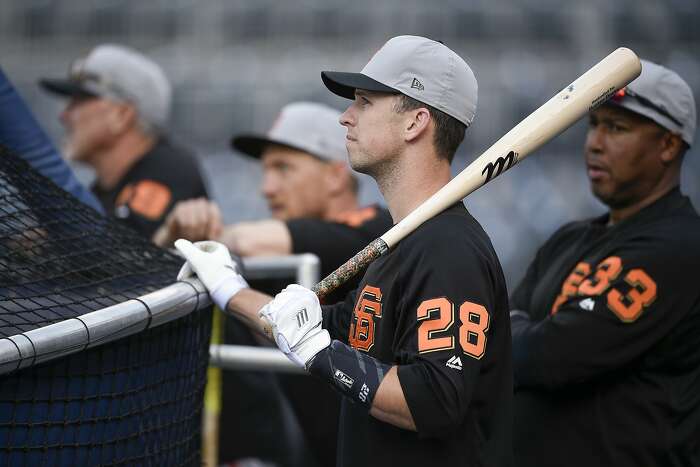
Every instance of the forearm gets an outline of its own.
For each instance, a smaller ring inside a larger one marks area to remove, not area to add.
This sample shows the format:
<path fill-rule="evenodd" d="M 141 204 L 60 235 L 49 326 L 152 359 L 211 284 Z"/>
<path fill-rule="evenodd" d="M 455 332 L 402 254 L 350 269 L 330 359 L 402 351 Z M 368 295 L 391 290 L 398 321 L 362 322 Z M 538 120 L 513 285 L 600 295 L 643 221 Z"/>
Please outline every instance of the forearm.
<path fill-rule="evenodd" d="M 314 375 L 328 382 L 337 390 L 354 403 L 364 407 L 375 418 L 403 429 L 416 430 L 415 425 L 406 401 L 397 373 L 397 367 L 385 364 L 364 352 L 360 352 L 339 341 L 334 340 L 331 345 L 317 354 L 309 366 L 309 371 Z"/>
<path fill-rule="evenodd" d="M 233 252 L 241 256 L 282 255 L 292 254 L 292 240 L 289 231 L 283 222 L 276 220 L 265 220 L 253 222 L 244 222 L 224 227 L 223 232 L 218 240 L 225 245 Z"/>
<path fill-rule="evenodd" d="M 389 371 L 382 382 L 376 394 L 371 408 L 369 414 L 380 420 L 406 430 L 416 431 L 416 427 L 399 380 L 396 365 Z"/>
<path fill-rule="evenodd" d="M 250 288 L 246 288 L 235 294 L 229 301 L 226 309 L 240 319 L 253 330 L 263 335 L 268 336 L 264 331 L 265 327 L 265 322 L 260 318 L 258 313 L 262 307 L 272 300 L 272 297 L 268 295 Z"/>

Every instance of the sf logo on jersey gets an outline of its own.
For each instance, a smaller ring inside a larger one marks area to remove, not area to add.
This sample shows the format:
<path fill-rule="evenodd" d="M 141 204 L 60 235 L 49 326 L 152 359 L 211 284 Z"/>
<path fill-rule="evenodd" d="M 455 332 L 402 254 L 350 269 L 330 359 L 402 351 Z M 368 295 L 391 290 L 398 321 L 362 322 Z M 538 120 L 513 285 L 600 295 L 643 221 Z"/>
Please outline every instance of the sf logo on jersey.
<path fill-rule="evenodd" d="M 368 285 L 366 285 L 359 294 L 352 318 L 349 333 L 349 343 L 353 348 L 367 352 L 371 349 L 374 344 L 375 336 L 375 324 L 374 317 L 381 318 L 382 312 L 382 307 L 381 302 L 382 294 L 379 288 Z"/>

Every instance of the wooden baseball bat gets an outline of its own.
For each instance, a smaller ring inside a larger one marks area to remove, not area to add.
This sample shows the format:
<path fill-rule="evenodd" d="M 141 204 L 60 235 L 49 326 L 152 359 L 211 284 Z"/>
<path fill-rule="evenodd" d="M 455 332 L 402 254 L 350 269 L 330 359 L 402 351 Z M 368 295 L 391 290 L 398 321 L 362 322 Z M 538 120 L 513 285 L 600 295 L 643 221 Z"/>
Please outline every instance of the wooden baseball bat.
<path fill-rule="evenodd" d="M 514 127 L 447 184 L 402 220 L 313 287 L 314 291 L 319 297 L 323 297 L 351 278 L 377 258 L 387 252 L 423 223 L 504 172 L 563 131 L 591 110 L 603 103 L 615 92 L 636 78 L 641 73 L 641 63 L 634 52 L 626 48 L 618 48 L 571 83 Z"/>

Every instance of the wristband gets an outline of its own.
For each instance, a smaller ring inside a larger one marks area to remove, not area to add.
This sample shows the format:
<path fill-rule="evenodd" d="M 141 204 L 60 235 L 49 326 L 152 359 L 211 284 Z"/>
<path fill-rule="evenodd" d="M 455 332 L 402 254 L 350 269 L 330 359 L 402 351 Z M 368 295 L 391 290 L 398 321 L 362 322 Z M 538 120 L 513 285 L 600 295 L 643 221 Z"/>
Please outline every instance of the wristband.
<path fill-rule="evenodd" d="M 223 277 L 218 283 L 214 285 L 210 291 L 210 296 L 213 302 L 223 311 L 225 311 L 227 305 L 231 298 L 241 290 L 250 286 L 241 275 L 232 270 L 230 275 Z"/>
<path fill-rule="evenodd" d="M 336 390 L 354 402 L 360 404 L 369 410 L 380 384 L 387 372 L 391 369 L 391 365 L 384 364 L 372 356 L 360 352 L 337 340 L 333 340 L 330 346 L 319 352 L 310 363 L 309 369 L 310 373 L 331 383 Z"/>

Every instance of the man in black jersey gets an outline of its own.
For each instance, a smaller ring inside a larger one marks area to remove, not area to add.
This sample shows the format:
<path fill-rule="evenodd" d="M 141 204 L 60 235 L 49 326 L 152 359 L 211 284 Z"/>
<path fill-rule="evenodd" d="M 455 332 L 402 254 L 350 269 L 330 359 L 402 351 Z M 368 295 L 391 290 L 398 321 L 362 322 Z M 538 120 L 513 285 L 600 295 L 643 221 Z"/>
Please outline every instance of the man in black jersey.
<path fill-rule="evenodd" d="M 601 107 L 591 112 L 584 153 L 592 193 L 610 209 L 602 217 L 566 224 L 540 248 L 525 277 L 511 297 L 514 377 L 516 390 L 514 443 L 517 466 L 555 466 L 700 465 L 700 288 L 697 277 L 700 266 L 700 218 L 688 199 L 678 190 L 683 155 L 693 142 L 696 124 L 695 100 L 689 87 L 674 71 L 643 60 L 641 76 Z"/>
<path fill-rule="evenodd" d="M 340 112 L 328 106 L 312 102 L 293 102 L 283 107 L 267 134 L 238 134 L 232 140 L 233 149 L 262 162 L 263 176 L 260 190 L 267 200 L 272 218 L 224 225 L 218 206 L 213 202 L 202 198 L 179 202 L 153 237 L 158 246 L 170 247 L 177 238 L 185 238 L 191 241 L 216 240 L 227 246 L 231 252 L 242 257 L 307 253 L 314 253 L 320 258 L 322 276 L 330 273 L 374 239 L 386 232 L 391 226 L 391 219 L 387 210 L 376 205 L 364 206 L 359 205 L 357 176 L 348 165 L 344 129 L 339 122 Z M 352 281 L 326 299 L 326 303 L 336 303 L 358 284 Z"/>
<path fill-rule="evenodd" d="M 261 161 L 263 173 L 261 191 L 268 202 L 272 218 L 223 226 L 218 205 L 203 198 L 179 202 L 154 236 L 154 243 L 170 247 L 177 238 L 185 238 L 191 241 L 215 239 L 227 246 L 231 252 L 242 257 L 312 253 L 320 258 L 322 276 L 327 275 L 373 240 L 387 231 L 392 224 L 388 210 L 375 205 L 360 207 L 358 196 L 358 181 L 348 164 L 344 129 L 339 122 L 340 112 L 328 106 L 312 102 L 293 102 L 283 107 L 267 134 L 238 134 L 232 140 L 233 149 Z M 319 381 L 297 375 L 227 372 L 222 375 L 222 402 L 220 455 L 222 461 L 230 461 L 240 457 L 255 456 L 283 465 L 294 465 L 296 461 L 284 444 L 301 445 L 282 430 L 273 430 L 266 424 L 255 424 L 262 416 L 273 423 L 284 414 L 275 398 L 276 388 L 281 385 L 283 395 L 292 406 L 312 453 L 322 466 L 335 465 L 339 396 Z M 227 344 L 254 345 L 258 340 L 235 320 L 227 320 L 223 336 Z M 340 301 L 360 282 L 358 277 L 325 298 L 325 304 Z M 253 284 L 268 292 L 277 293 L 287 282 L 267 280 Z M 247 413 L 252 421 L 254 429 L 240 423 Z M 321 409 L 329 418 L 317 417 Z M 252 406 L 265 407 L 254 410 L 246 409 Z M 296 463 L 303 466 L 307 461 L 303 459 Z M 235 444 L 226 441 L 236 438 Z"/>
<path fill-rule="evenodd" d="M 93 49 L 84 57 L 73 61 L 67 77 L 41 80 L 40 85 L 49 92 L 69 100 L 61 115 L 61 122 L 67 131 L 63 153 L 67 159 L 85 164 L 94 169 L 96 177 L 91 189 L 106 213 L 121 219 L 142 234 L 151 237 L 177 201 L 207 196 L 207 190 L 195 155 L 166 136 L 166 128 L 170 113 L 172 94 L 170 83 L 160 66 L 144 54 L 128 47 L 114 44 L 101 44 Z"/>
<path fill-rule="evenodd" d="M 183 239 L 175 244 L 189 260 L 180 277 L 186 277 L 193 269 L 208 288 L 213 299 L 248 320 L 253 327 L 264 328 L 260 316 L 270 321 L 277 346 L 293 361 L 336 388 L 344 396 L 340 418 L 337 466 L 511 465 L 512 378 L 509 317 L 505 283 L 498 259 L 485 232 L 460 202 L 455 204 L 419 227 L 390 252 L 371 263 L 358 288 L 341 303 L 321 308 L 313 292 L 293 284 L 273 299 L 249 289 L 231 265 L 225 246 L 211 242 L 200 243 L 198 248 Z M 415 36 L 399 36 L 388 41 L 359 73 L 322 72 L 323 81 L 333 93 L 354 100 L 339 120 L 347 129 L 346 143 L 352 168 L 374 177 L 388 205 L 393 219 L 397 223 L 450 180 L 450 161 L 474 118 L 477 98 L 477 82 L 468 64 L 442 43 Z"/>

